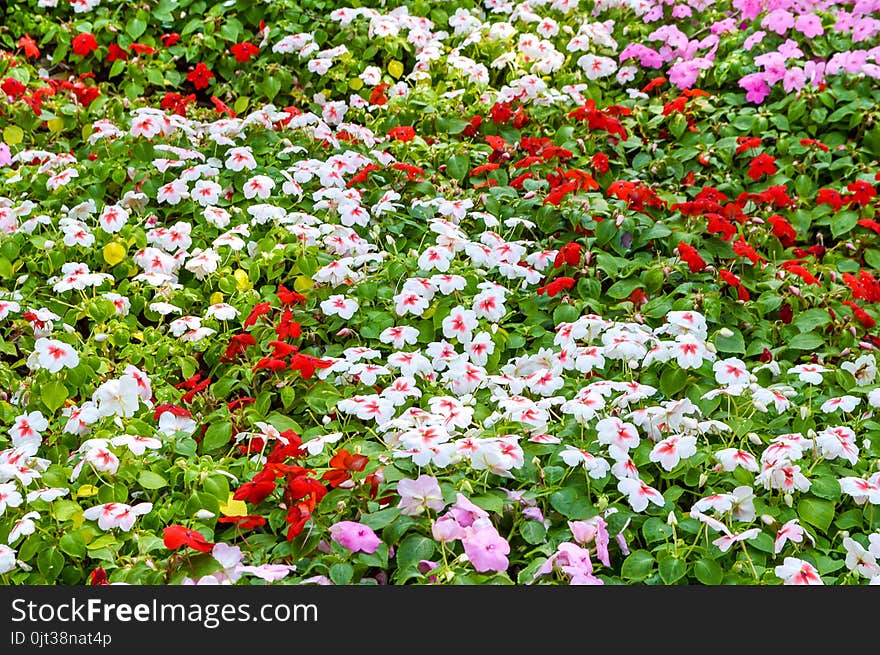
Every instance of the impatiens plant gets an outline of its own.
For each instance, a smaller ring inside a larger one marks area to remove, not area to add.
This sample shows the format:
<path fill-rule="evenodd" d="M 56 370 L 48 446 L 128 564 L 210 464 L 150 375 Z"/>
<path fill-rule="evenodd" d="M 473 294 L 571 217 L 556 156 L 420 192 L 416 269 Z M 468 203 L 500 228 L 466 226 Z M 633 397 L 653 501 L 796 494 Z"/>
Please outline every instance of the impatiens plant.
<path fill-rule="evenodd" d="M 149 4 L 9 0 L 0 41 L 0 578 L 6 584 L 880 584 L 880 385 L 876 358 L 880 293 L 880 115 L 880 3 L 864 2 L 554 0 L 399 2 L 368 9 L 320 0 L 210 3 L 164 0 Z"/>

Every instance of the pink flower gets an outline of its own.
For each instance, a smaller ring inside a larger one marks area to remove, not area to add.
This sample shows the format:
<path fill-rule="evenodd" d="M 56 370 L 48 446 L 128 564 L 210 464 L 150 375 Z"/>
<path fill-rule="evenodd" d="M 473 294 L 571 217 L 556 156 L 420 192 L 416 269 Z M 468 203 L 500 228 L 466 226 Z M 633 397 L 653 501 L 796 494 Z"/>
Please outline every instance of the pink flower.
<path fill-rule="evenodd" d="M 812 536 L 805 531 L 803 527 L 799 525 L 799 520 L 795 518 L 782 525 L 777 534 L 774 541 L 774 554 L 779 554 L 782 550 L 786 542 L 789 541 L 796 543 L 802 543 L 805 534 L 811 541 L 814 541 Z"/>
<path fill-rule="evenodd" d="M 478 572 L 494 571 L 503 572 L 508 568 L 509 562 L 506 556 L 510 551 L 509 545 L 505 539 L 500 536 L 494 527 L 488 526 L 477 530 L 469 530 L 462 541 L 466 556 Z"/>
<path fill-rule="evenodd" d="M 439 512 L 445 508 L 446 503 L 443 499 L 441 490 L 436 478 L 426 475 L 422 475 L 415 479 L 401 479 L 397 485 L 397 491 L 401 498 L 398 507 L 403 515 L 416 516 L 428 509 Z"/>
<path fill-rule="evenodd" d="M 795 20 L 794 26 L 797 31 L 809 38 L 814 38 L 824 33 L 821 21 L 819 17 L 812 13 L 799 15 Z"/>
<path fill-rule="evenodd" d="M 381 541 L 372 529 L 367 526 L 357 522 L 351 521 L 342 521 L 335 524 L 330 527 L 330 532 L 332 540 L 353 552 L 357 552 L 362 551 L 366 553 L 372 553 L 376 551 Z"/>
<path fill-rule="evenodd" d="M 814 566 L 807 562 L 797 558 L 787 557 L 782 565 L 775 567 L 774 571 L 777 577 L 783 580 L 785 585 L 823 585 L 821 578 Z"/>
<path fill-rule="evenodd" d="M 610 566 L 610 558 L 608 550 L 608 546 L 610 541 L 609 534 L 607 530 L 607 523 L 601 516 L 597 516 L 584 521 L 569 521 L 568 525 L 572 532 L 574 540 L 581 545 L 586 545 L 595 539 L 596 549 L 596 556 L 603 565 Z"/>
<path fill-rule="evenodd" d="M 795 25 L 794 16 L 789 12 L 783 9 L 777 9 L 770 12 L 762 19 L 761 24 L 763 28 L 771 30 L 775 32 L 780 36 Z"/>
<path fill-rule="evenodd" d="M 0 143 L 0 166 L 7 166 L 12 164 L 11 150 L 8 145 L 4 143 Z"/>
<path fill-rule="evenodd" d="M 743 44 L 743 48 L 749 52 L 754 46 L 762 41 L 767 34 L 763 31 L 760 30 L 753 33 L 753 34 L 746 38 Z"/>
<path fill-rule="evenodd" d="M 487 519 L 489 515 L 486 511 L 478 507 L 463 495 L 459 493 L 456 498 L 456 503 L 450 507 L 448 514 L 453 518 L 460 527 L 464 528 L 469 527 L 476 521 L 480 519 Z"/>
<path fill-rule="evenodd" d="M 765 82 L 763 73 L 752 73 L 741 78 L 738 83 L 740 87 L 746 90 L 746 100 L 758 104 L 762 103 L 770 93 L 770 88 Z"/>
<path fill-rule="evenodd" d="M 550 574 L 555 567 L 569 576 L 571 585 L 600 585 L 605 584 L 593 575 L 593 570 L 589 551 L 569 542 L 565 542 L 559 545 L 558 549 L 540 568 L 535 574 L 535 578 L 541 575 Z"/>
<path fill-rule="evenodd" d="M 465 535 L 465 529 L 458 524 L 455 519 L 448 515 L 446 515 L 437 519 L 432 525 L 432 535 L 435 540 L 443 543 L 450 542 L 463 538 Z"/>

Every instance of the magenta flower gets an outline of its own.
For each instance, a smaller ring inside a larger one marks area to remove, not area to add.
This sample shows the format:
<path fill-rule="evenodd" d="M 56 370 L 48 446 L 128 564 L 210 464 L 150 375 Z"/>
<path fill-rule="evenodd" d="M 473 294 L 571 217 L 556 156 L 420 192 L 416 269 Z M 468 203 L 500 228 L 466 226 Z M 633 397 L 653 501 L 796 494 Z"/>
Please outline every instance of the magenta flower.
<path fill-rule="evenodd" d="M 7 144 L 0 142 L 0 166 L 7 166 L 12 164 L 11 150 Z"/>
<path fill-rule="evenodd" d="M 753 33 L 753 34 L 746 38 L 743 44 L 743 48 L 747 51 L 749 51 L 757 44 L 762 42 L 766 35 L 767 34 L 763 31 L 760 30 Z"/>
<path fill-rule="evenodd" d="M 353 552 L 357 552 L 361 551 L 369 554 L 375 552 L 381 541 L 372 529 L 365 525 L 354 521 L 342 521 L 335 524 L 330 527 L 330 532 L 332 540 Z"/>
<path fill-rule="evenodd" d="M 478 530 L 469 530 L 462 541 L 467 558 L 478 572 L 496 571 L 501 572 L 506 571 L 509 565 L 507 555 L 510 551 L 509 545 L 505 539 L 499 535 L 496 529 L 490 526 L 485 526 Z"/>
<path fill-rule="evenodd" d="M 746 99 L 751 102 L 758 104 L 762 103 L 770 93 L 770 88 L 765 81 L 763 73 L 752 73 L 741 78 L 738 83 L 740 87 L 746 90 Z"/>
<path fill-rule="evenodd" d="M 777 9 L 768 13 L 761 21 L 761 27 L 775 32 L 781 36 L 795 25 L 794 16 L 786 10 L 782 9 Z"/>

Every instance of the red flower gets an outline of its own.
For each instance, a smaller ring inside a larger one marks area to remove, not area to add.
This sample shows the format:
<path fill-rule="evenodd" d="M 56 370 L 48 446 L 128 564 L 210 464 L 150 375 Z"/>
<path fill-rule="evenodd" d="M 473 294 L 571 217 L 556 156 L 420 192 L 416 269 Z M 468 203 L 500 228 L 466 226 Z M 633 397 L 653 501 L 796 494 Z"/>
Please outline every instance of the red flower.
<path fill-rule="evenodd" d="M 686 107 L 687 99 L 684 95 L 679 97 L 665 104 L 662 111 L 662 116 L 667 116 L 672 113 L 684 113 Z"/>
<path fill-rule="evenodd" d="M 366 456 L 351 453 L 345 449 L 340 449 L 330 461 L 331 470 L 324 473 L 321 479 L 329 483 L 331 487 L 337 488 L 343 483 L 351 479 L 353 472 L 358 472 L 363 471 L 369 461 Z"/>
<path fill-rule="evenodd" d="M 190 94 L 186 96 L 173 92 L 168 92 L 167 91 L 160 104 L 161 109 L 172 110 L 176 115 L 185 116 L 187 106 L 191 103 L 195 101 L 195 94 Z"/>
<path fill-rule="evenodd" d="M 820 286 L 819 280 L 800 264 L 795 260 L 781 262 L 780 267 L 800 277 L 803 281 L 809 285 L 815 285 Z"/>
<path fill-rule="evenodd" d="M 276 295 L 281 303 L 286 306 L 296 304 L 305 304 L 307 297 L 297 292 L 288 290 L 284 285 L 278 285 L 278 289 Z"/>
<path fill-rule="evenodd" d="M 750 295 L 747 289 L 743 286 L 741 281 L 738 277 L 728 270 L 723 269 L 718 272 L 721 279 L 737 290 L 738 298 L 743 301 L 747 301 L 750 299 Z"/>
<path fill-rule="evenodd" d="M 776 173 L 777 169 L 775 163 L 775 157 L 764 153 L 753 158 L 749 166 L 748 175 L 752 180 L 757 181 L 765 174 L 770 176 Z"/>
<path fill-rule="evenodd" d="M 388 131 L 388 136 L 393 140 L 404 142 L 412 141 L 416 137 L 416 132 L 412 126 L 396 126 Z"/>
<path fill-rule="evenodd" d="M 294 370 L 299 370 L 303 379 L 310 379 L 317 368 L 323 369 L 331 366 L 333 362 L 328 360 L 324 360 L 307 354 L 297 353 L 291 356 L 289 369 Z"/>
<path fill-rule="evenodd" d="M 207 67 L 205 64 L 200 62 L 194 69 L 187 74 L 187 80 L 191 82 L 197 90 L 203 89 L 208 87 L 211 79 L 215 76 Z"/>
<path fill-rule="evenodd" d="M 860 226 L 873 231 L 878 234 L 880 234 L 880 223 L 872 219 L 861 219 L 856 223 Z"/>
<path fill-rule="evenodd" d="M 692 273 L 695 273 L 701 271 L 706 267 L 706 262 L 695 248 L 680 240 L 678 247 L 681 259 L 687 263 Z"/>
<path fill-rule="evenodd" d="M 494 104 L 490 110 L 490 116 L 495 124 L 505 124 L 510 121 L 513 113 L 510 107 L 507 103 L 499 102 Z"/>
<path fill-rule="evenodd" d="M 562 247 L 558 252 L 554 261 L 554 268 L 560 268 L 562 265 L 567 264 L 571 266 L 577 266 L 580 262 L 581 258 L 582 246 L 574 242 L 569 242 Z"/>
<path fill-rule="evenodd" d="M 381 82 L 374 87 L 370 96 L 369 102 L 374 105 L 381 106 L 387 103 L 388 99 L 384 93 L 389 87 L 391 85 L 385 82 Z"/>
<path fill-rule="evenodd" d="M 289 509 L 285 520 L 289 525 L 287 536 L 287 540 L 291 541 L 303 531 L 306 522 L 311 518 L 311 512 L 308 508 L 307 504 L 302 503 L 293 506 Z"/>
<path fill-rule="evenodd" d="M 568 277 L 558 277 L 548 284 L 537 289 L 538 296 L 546 293 L 548 296 L 552 297 L 564 290 L 572 288 L 575 284 L 574 278 Z"/>
<path fill-rule="evenodd" d="M 210 99 L 216 110 L 221 115 L 225 114 L 232 118 L 236 118 L 236 113 L 225 103 L 217 97 L 212 95 Z"/>
<path fill-rule="evenodd" d="M 780 241 L 785 248 L 790 247 L 794 242 L 797 236 L 793 227 L 786 219 L 779 215 L 773 214 L 768 220 L 772 228 L 773 233 Z"/>
<path fill-rule="evenodd" d="M 854 302 L 850 301 L 843 301 L 842 304 L 851 308 L 854 316 L 866 329 L 870 329 L 876 326 L 876 320 Z"/>
<path fill-rule="evenodd" d="M 707 229 L 711 234 L 719 234 L 725 241 L 729 241 L 735 236 L 737 231 L 735 226 L 725 217 L 716 213 L 709 213 L 705 215 L 709 218 Z"/>
<path fill-rule="evenodd" d="M 840 193 L 834 189 L 819 189 L 816 199 L 816 204 L 828 204 L 836 211 L 840 210 L 843 204 L 843 199 Z"/>
<path fill-rule="evenodd" d="M 478 132 L 483 119 L 482 115 L 474 115 L 470 120 L 467 126 L 462 131 L 462 135 L 469 137 L 474 137 Z"/>
<path fill-rule="evenodd" d="M 272 479 L 256 479 L 242 484 L 234 494 L 233 500 L 246 501 L 254 505 L 258 504 L 267 498 L 276 488 L 276 482 Z"/>
<path fill-rule="evenodd" d="M 827 145 L 817 140 L 806 138 L 799 141 L 802 146 L 806 147 L 810 146 L 814 146 L 818 148 L 824 152 L 828 152 L 829 149 Z"/>
<path fill-rule="evenodd" d="M 591 159 L 591 163 L 594 169 L 599 173 L 607 173 L 609 170 L 609 159 L 607 155 L 603 153 L 595 153 Z"/>
<path fill-rule="evenodd" d="M 256 515 L 246 515 L 244 516 L 226 516 L 218 518 L 218 523 L 225 524 L 235 524 L 239 529 L 244 530 L 251 529 L 265 525 L 267 521 L 264 517 Z"/>
<path fill-rule="evenodd" d="M 26 92 L 27 88 L 22 82 L 15 78 L 7 77 L 0 86 L 4 93 L 14 98 L 18 97 Z"/>
<path fill-rule="evenodd" d="M 35 58 L 39 57 L 40 53 L 35 41 L 28 35 L 26 34 L 20 38 L 18 42 L 18 46 L 23 49 L 25 56 L 29 58 Z"/>
<path fill-rule="evenodd" d="M 790 324 L 792 320 L 793 316 L 793 310 L 790 304 L 786 303 L 781 306 L 779 313 L 779 317 L 781 321 L 785 324 Z"/>
<path fill-rule="evenodd" d="M 72 51 L 77 55 L 81 57 L 85 57 L 98 49 L 98 44 L 93 34 L 89 33 L 81 33 L 74 37 L 71 43 Z"/>
<path fill-rule="evenodd" d="M 176 33 L 172 33 L 161 35 L 160 39 L 164 47 L 170 47 L 174 45 L 179 42 L 180 38 L 180 34 Z"/>
<path fill-rule="evenodd" d="M 283 360 L 272 357 L 264 357 L 257 362 L 253 368 L 254 371 L 265 369 L 270 369 L 274 371 L 280 371 L 287 368 L 287 363 Z"/>
<path fill-rule="evenodd" d="M 124 61 L 127 60 L 127 53 L 116 43 L 111 43 L 108 48 L 108 53 L 105 58 L 106 61 L 111 63 L 120 60 Z"/>
<path fill-rule="evenodd" d="M 296 339 L 300 337 L 301 333 L 301 325 L 297 322 L 292 320 L 292 314 L 290 309 L 285 308 L 282 314 L 281 321 L 276 327 L 276 333 L 279 339 L 288 339 L 286 338 Z"/>
<path fill-rule="evenodd" d="M 255 305 L 243 323 L 244 327 L 250 327 L 255 325 L 260 316 L 267 314 L 271 310 L 271 306 L 269 302 L 262 302 Z"/>
<path fill-rule="evenodd" d="M 251 58 L 259 53 L 259 48 L 255 45 L 249 42 L 244 42 L 233 45 L 230 49 L 231 54 L 233 54 L 237 62 L 242 63 L 250 61 Z"/>
<path fill-rule="evenodd" d="M 94 586 L 98 586 L 109 585 L 108 577 L 106 571 L 103 567 L 97 567 L 90 573 L 89 578 L 89 585 Z"/>
<path fill-rule="evenodd" d="M 257 344 L 255 338 L 249 334 L 244 333 L 232 336 L 223 356 L 220 361 L 227 362 L 234 360 L 237 356 L 246 352 L 247 347 Z"/>
<path fill-rule="evenodd" d="M 139 55 L 151 55 L 156 53 L 158 51 L 156 49 L 150 46 L 143 44 L 137 43 L 133 43 L 128 47 L 129 51 L 133 51 Z"/>
<path fill-rule="evenodd" d="M 739 256 L 748 258 L 754 265 L 763 260 L 761 256 L 757 254 L 753 247 L 744 240 L 742 236 L 733 244 L 733 251 Z"/>
<path fill-rule="evenodd" d="M 740 154 L 750 149 L 760 147 L 762 144 L 762 139 L 757 137 L 743 136 L 737 138 L 738 147 L 735 149 L 735 154 Z"/>
<path fill-rule="evenodd" d="M 642 88 L 641 91 L 646 94 L 657 87 L 661 86 L 667 82 L 667 78 L 660 76 L 656 77 L 649 81 L 649 83 Z"/>
<path fill-rule="evenodd" d="M 215 544 L 208 542 L 201 533 L 181 525 L 173 525 L 164 528 L 164 543 L 166 547 L 171 550 L 176 550 L 183 546 L 187 546 L 204 553 L 210 552 Z"/>
<path fill-rule="evenodd" d="M 868 182 L 862 180 L 858 180 L 847 185 L 847 189 L 852 193 L 847 198 L 848 204 L 856 204 L 862 206 L 868 205 L 877 194 L 876 189 Z"/>

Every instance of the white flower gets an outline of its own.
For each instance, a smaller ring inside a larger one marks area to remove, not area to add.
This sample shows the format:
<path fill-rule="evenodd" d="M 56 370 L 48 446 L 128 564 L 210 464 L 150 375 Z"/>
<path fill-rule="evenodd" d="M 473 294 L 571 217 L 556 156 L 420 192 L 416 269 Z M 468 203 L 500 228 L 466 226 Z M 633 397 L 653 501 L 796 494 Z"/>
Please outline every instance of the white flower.
<path fill-rule="evenodd" d="M 34 348 L 39 366 L 47 370 L 51 373 L 57 373 L 63 368 L 75 368 L 79 363 L 79 356 L 72 346 L 61 341 L 44 337 L 38 339 L 35 343 Z"/>
<path fill-rule="evenodd" d="M 0 545 L 0 574 L 4 574 L 13 570 L 16 566 L 16 551 L 13 549 L 5 545 Z"/>
<path fill-rule="evenodd" d="M 859 357 L 853 362 L 848 361 L 841 364 L 841 369 L 850 372 L 855 378 L 857 385 L 862 386 L 868 385 L 874 382 L 877 374 L 877 367 L 875 358 L 873 354 L 866 354 Z"/>
<path fill-rule="evenodd" d="M 681 459 L 685 459 L 692 456 L 696 453 L 696 437 L 688 436 L 673 435 L 657 443 L 652 450 L 649 456 L 650 461 L 658 463 L 667 471 L 671 471 L 677 466 Z"/>
<path fill-rule="evenodd" d="M 357 300 L 337 294 L 329 296 L 327 300 L 321 302 L 320 306 L 323 313 L 328 316 L 337 315 L 346 320 L 350 319 L 357 311 L 359 307 Z"/>
<path fill-rule="evenodd" d="M 93 394 L 92 399 L 96 405 L 99 416 L 110 416 L 114 415 L 126 418 L 134 416 L 139 406 L 140 397 L 138 391 L 138 385 L 134 377 L 126 375 L 119 378 L 106 381 L 97 388 Z"/>
<path fill-rule="evenodd" d="M 820 585 L 824 584 L 821 579 L 817 570 L 809 563 L 801 559 L 790 557 L 786 557 L 783 564 L 775 567 L 774 571 L 776 576 L 783 580 L 785 585 Z"/>
<path fill-rule="evenodd" d="M 215 318 L 222 321 L 232 320 L 238 316 L 240 312 L 234 307 L 226 303 L 215 303 L 217 304 L 210 305 L 206 311 L 205 316 L 207 318 Z"/>
<path fill-rule="evenodd" d="M 823 379 L 821 374 L 830 370 L 818 364 L 802 364 L 786 370 L 788 374 L 796 373 L 801 382 L 812 384 L 821 384 Z"/>
<path fill-rule="evenodd" d="M 649 502 L 661 507 L 665 504 L 665 500 L 660 492 L 639 479 L 627 478 L 620 479 L 617 486 L 618 491 L 626 495 L 634 512 L 643 512 L 648 507 Z"/>

